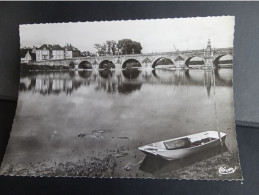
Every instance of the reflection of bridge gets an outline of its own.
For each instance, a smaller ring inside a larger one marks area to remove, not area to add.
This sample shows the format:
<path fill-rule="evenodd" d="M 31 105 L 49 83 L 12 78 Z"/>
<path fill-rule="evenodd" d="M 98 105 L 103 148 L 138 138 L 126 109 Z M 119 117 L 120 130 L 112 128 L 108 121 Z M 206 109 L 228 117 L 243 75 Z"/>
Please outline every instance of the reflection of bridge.
<path fill-rule="evenodd" d="M 36 61 L 36 65 L 44 65 L 57 66 L 61 65 L 66 66 L 71 66 L 75 68 L 90 69 L 102 69 L 104 65 L 109 64 L 111 65 L 110 68 L 120 69 L 121 68 L 125 68 L 127 63 L 134 63 L 138 64 L 139 68 L 154 68 L 157 62 L 161 59 L 169 59 L 175 67 L 179 67 L 181 68 L 188 67 L 191 59 L 195 57 L 199 59 L 199 61 L 203 61 L 205 65 L 210 66 L 213 64 L 217 65 L 221 57 L 228 55 L 232 56 L 233 48 L 226 48 L 216 49 L 212 50 L 210 47 L 210 50 L 193 50 L 177 52 L 154 53 L 146 54 L 119 55 L 111 56 L 84 57 L 74 58 L 75 59 L 53 60 L 37 62 Z"/>
<path fill-rule="evenodd" d="M 95 88 L 95 90 L 103 90 L 109 93 L 115 93 L 117 92 L 125 94 L 133 92 L 131 91 L 139 90 L 143 84 L 148 85 L 186 86 L 203 86 L 207 88 L 207 92 L 209 95 L 212 84 L 212 70 L 177 70 L 177 71 L 158 69 L 151 69 L 141 70 L 133 69 L 121 70 L 117 69 L 115 70 L 100 70 L 78 71 L 56 72 L 32 72 L 22 75 L 20 85 L 20 91 L 29 91 L 38 92 L 44 95 L 53 94 L 58 94 L 64 92 L 67 94 L 71 94 L 75 90 L 83 86 L 91 86 Z M 232 86 L 232 69 L 215 69 L 216 86 Z"/>

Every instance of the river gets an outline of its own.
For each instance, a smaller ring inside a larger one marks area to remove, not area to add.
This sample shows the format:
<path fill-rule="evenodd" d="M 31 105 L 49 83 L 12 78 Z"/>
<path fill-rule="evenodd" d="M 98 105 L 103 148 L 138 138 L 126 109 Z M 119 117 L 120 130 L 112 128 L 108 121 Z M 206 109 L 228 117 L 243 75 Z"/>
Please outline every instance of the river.
<path fill-rule="evenodd" d="M 19 97 L 15 120 L 6 153 L 2 165 L 3 169 L 12 163 L 20 170 L 24 170 L 28 166 L 31 172 L 19 172 L 23 175 L 39 175 L 36 164 L 51 166 L 61 163 L 74 162 L 91 158 L 104 158 L 105 155 L 112 154 L 115 159 L 113 170 L 104 176 L 113 177 L 152 177 L 152 175 L 134 167 L 146 155 L 137 150 L 139 146 L 155 142 L 210 130 L 217 130 L 214 106 L 212 71 L 199 69 L 181 70 L 152 69 L 147 70 L 115 70 L 60 71 L 42 71 L 28 72 L 21 75 Z M 227 150 L 231 153 L 237 153 L 237 145 L 235 133 L 233 105 L 233 93 L 232 82 L 233 72 L 232 68 L 215 69 L 216 85 L 215 89 L 216 95 L 216 106 L 220 131 L 227 133 L 226 144 Z M 124 166 L 131 166 L 134 172 L 128 171 Z"/>

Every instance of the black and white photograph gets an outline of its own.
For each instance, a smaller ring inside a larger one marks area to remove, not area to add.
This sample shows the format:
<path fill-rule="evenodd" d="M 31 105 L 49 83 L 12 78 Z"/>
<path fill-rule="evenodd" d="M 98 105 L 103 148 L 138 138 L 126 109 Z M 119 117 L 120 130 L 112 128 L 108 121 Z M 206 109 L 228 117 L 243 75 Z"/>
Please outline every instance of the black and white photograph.
<path fill-rule="evenodd" d="M 235 129 L 233 93 L 233 76 L 234 36 L 235 16 L 214 16 L 185 18 L 81 22 L 73 23 L 23 24 L 19 26 L 20 36 L 20 75 L 19 94 L 16 112 L 9 140 L 0 169 L 0 175 L 25 176 L 111 178 L 156 178 L 210 180 L 242 180 L 242 175 Z"/>

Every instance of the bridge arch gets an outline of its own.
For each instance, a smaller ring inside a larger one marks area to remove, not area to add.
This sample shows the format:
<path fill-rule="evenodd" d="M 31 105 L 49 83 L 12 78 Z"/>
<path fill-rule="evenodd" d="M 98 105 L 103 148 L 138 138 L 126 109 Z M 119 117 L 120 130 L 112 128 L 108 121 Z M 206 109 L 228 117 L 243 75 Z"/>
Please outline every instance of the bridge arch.
<path fill-rule="evenodd" d="M 93 66 L 89 61 L 83 60 L 85 61 L 81 61 L 78 66 L 79 69 L 92 69 L 93 67 Z"/>
<path fill-rule="evenodd" d="M 152 68 L 154 68 L 159 65 L 174 65 L 174 64 L 173 60 L 168 57 L 160 57 L 158 58 L 157 58 L 153 61 L 152 66 Z M 161 60 L 161 64 L 157 64 L 160 63 Z"/>
<path fill-rule="evenodd" d="M 227 56 L 231 57 L 232 64 L 233 62 L 233 55 L 229 54 L 221 54 L 223 55 L 219 55 L 218 58 L 217 56 L 213 62 L 215 66 L 218 66 L 219 64 L 220 59 Z"/>
<path fill-rule="evenodd" d="M 99 69 L 115 69 L 115 64 L 111 61 L 109 60 L 106 60 L 102 61 L 99 65 Z"/>
<path fill-rule="evenodd" d="M 129 59 L 125 60 L 122 64 L 122 68 L 125 69 L 139 68 L 143 67 L 142 66 L 141 62 L 135 59 Z"/>
<path fill-rule="evenodd" d="M 185 62 L 185 65 L 188 67 L 190 67 L 190 65 L 204 65 L 205 64 L 205 60 L 201 57 L 197 56 L 192 56 L 188 58 L 187 58 Z M 191 61 L 192 59 L 195 59 L 196 61 L 195 60 L 193 64 Z M 197 64 L 197 63 L 201 63 L 202 64 Z"/>

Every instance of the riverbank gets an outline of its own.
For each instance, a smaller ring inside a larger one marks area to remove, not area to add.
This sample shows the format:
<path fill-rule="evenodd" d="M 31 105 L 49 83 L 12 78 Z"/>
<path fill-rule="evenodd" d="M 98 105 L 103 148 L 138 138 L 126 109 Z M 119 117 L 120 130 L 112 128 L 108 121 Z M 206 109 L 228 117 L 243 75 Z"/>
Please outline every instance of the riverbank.
<path fill-rule="evenodd" d="M 184 160 L 168 161 L 161 162 L 161 158 L 154 157 L 148 160 L 148 163 L 145 162 L 147 156 L 129 145 L 135 141 L 128 137 L 122 137 L 112 138 L 120 141 L 120 144 L 113 148 L 109 149 L 101 149 L 81 158 L 75 158 L 78 160 L 63 161 L 51 159 L 51 160 L 46 159 L 40 162 L 31 162 L 26 166 L 11 163 L 3 169 L 1 170 L 1 174 L 7 175 L 26 176 L 69 177 L 101 177 L 108 178 L 112 177 L 119 178 L 160 178 L 183 179 L 206 180 L 214 180 L 241 179 L 241 173 L 240 166 L 238 163 L 238 156 L 226 150 L 211 150 L 206 153 L 201 153 L 195 156 L 191 156 Z M 93 139 L 104 140 L 112 131 L 106 130 L 96 130 L 89 133 L 82 133 L 78 134 L 78 141 L 81 142 L 89 141 Z M 218 172 L 221 167 L 237 168 L 234 173 L 224 175 Z M 143 167 L 146 163 L 146 167 L 144 170 Z"/>
<path fill-rule="evenodd" d="M 37 71 L 46 71 L 53 70 L 51 71 L 60 70 L 67 70 L 71 69 L 67 66 L 61 66 L 63 65 L 55 66 L 41 65 L 25 64 L 21 64 L 20 71 L 21 69 L 21 72 Z"/>
<path fill-rule="evenodd" d="M 238 156 L 235 156 L 228 151 L 211 158 L 194 164 L 174 172 L 171 174 L 171 178 L 185 179 L 204 180 L 220 180 L 237 179 L 241 178 L 241 172 L 240 165 L 235 163 L 239 162 L 238 161 Z M 236 168 L 235 172 L 234 173 L 226 174 L 220 174 L 219 169 L 223 167 Z"/>
<path fill-rule="evenodd" d="M 107 178 L 114 177 L 114 172 L 116 167 L 120 166 L 119 158 L 124 156 L 122 155 L 124 154 L 118 155 L 112 154 L 108 154 L 102 157 L 91 157 L 88 159 L 79 160 L 74 162 L 70 162 L 58 163 L 54 162 L 42 163 L 38 163 L 30 164 L 30 166 L 25 168 L 19 168 L 19 165 L 10 164 L 9 166 L 2 174 L 6 175 L 27 176 L 38 176 L 57 177 L 55 176 L 64 177 L 102 177 Z M 124 162 L 124 167 L 121 167 L 121 172 L 124 172 L 123 177 L 128 178 L 146 178 L 147 176 L 150 178 L 160 178 L 183 179 L 206 180 L 214 180 L 239 179 L 241 176 L 241 171 L 239 166 L 234 167 L 234 162 L 236 162 L 233 157 L 228 151 L 224 153 L 211 158 L 177 170 L 171 171 L 164 175 L 159 175 L 155 174 L 150 175 L 145 173 L 141 173 L 139 169 L 140 163 L 135 165 L 131 163 Z M 219 173 L 219 168 L 224 167 L 236 168 L 236 171 L 233 173 L 224 175 Z"/>

